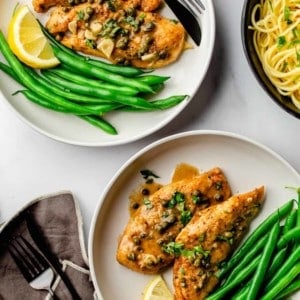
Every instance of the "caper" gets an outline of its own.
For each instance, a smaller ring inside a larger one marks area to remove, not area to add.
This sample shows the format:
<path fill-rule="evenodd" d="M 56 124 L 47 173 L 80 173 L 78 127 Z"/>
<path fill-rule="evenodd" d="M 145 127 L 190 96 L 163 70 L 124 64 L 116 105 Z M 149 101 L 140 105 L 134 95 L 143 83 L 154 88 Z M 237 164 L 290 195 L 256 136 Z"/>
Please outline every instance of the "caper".
<path fill-rule="evenodd" d="M 89 6 L 86 8 L 86 12 L 88 15 L 92 15 L 94 12 L 94 11 L 93 7 Z"/>
<path fill-rule="evenodd" d="M 63 7 L 62 9 L 64 13 L 68 13 L 70 11 L 70 7 Z"/>
<path fill-rule="evenodd" d="M 127 256 L 128 259 L 132 261 L 135 261 L 136 259 L 136 257 L 135 253 L 129 253 Z"/>
<path fill-rule="evenodd" d="M 221 194 L 217 193 L 214 198 L 215 198 L 216 201 L 222 201 L 224 198 L 225 197 Z"/>
<path fill-rule="evenodd" d="M 55 37 L 56 40 L 58 41 L 62 41 L 63 37 L 63 34 L 62 33 L 58 33 Z"/>
<path fill-rule="evenodd" d="M 149 22 L 145 23 L 142 27 L 142 31 L 147 32 L 149 32 L 153 30 L 155 26 L 156 25 L 152 22 Z"/>
<path fill-rule="evenodd" d="M 141 239 L 135 236 L 134 238 L 133 236 L 133 243 L 136 245 L 140 245 L 141 243 Z"/>
<path fill-rule="evenodd" d="M 126 15 L 130 16 L 134 16 L 132 17 L 136 16 L 136 9 L 132 7 L 129 8 L 125 10 L 126 14 Z"/>
<path fill-rule="evenodd" d="M 166 50 L 162 50 L 158 53 L 158 57 L 161 59 L 164 59 L 168 57 L 168 52 Z"/>
<path fill-rule="evenodd" d="M 139 207 L 139 203 L 135 202 L 133 204 L 132 202 L 131 208 L 134 209 L 138 209 Z"/>

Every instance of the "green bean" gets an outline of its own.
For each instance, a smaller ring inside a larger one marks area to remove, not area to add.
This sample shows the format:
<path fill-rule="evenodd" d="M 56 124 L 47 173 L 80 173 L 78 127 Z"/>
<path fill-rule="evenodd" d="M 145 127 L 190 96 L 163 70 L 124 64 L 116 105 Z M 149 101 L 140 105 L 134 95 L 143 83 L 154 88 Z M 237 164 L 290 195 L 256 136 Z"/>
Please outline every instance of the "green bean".
<path fill-rule="evenodd" d="M 148 85 L 142 82 L 138 81 L 133 78 L 124 77 L 124 76 L 109 72 L 103 69 L 97 68 L 96 66 L 88 64 L 82 60 L 78 60 L 74 59 L 71 55 L 63 51 L 59 48 L 57 46 L 53 46 L 52 48 L 55 55 L 61 62 L 67 65 L 84 74 L 95 77 L 108 82 L 118 85 L 123 85 L 138 89 L 141 92 L 153 92 L 152 88 Z"/>
<path fill-rule="evenodd" d="M 248 283 L 239 290 L 233 295 L 231 295 L 230 300 L 245 300 L 249 286 L 251 282 L 251 279 Z"/>
<path fill-rule="evenodd" d="M 288 250 L 287 248 L 282 248 L 284 249 L 281 249 L 276 253 L 270 266 L 268 269 L 267 274 L 265 278 L 267 280 L 275 274 L 282 265 L 284 262 L 286 258 Z"/>
<path fill-rule="evenodd" d="M 275 223 L 280 219 L 280 220 L 288 214 L 292 210 L 293 206 L 293 200 L 290 200 L 266 218 L 250 235 L 242 245 L 230 259 L 226 262 L 224 266 L 221 270 L 217 272 L 216 276 L 220 279 L 224 278 L 224 276 L 238 264 L 238 263 L 252 247 L 256 244 L 260 237 L 266 234 Z"/>
<path fill-rule="evenodd" d="M 121 66 L 108 63 L 98 60 L 93 59 L 86 56 L 80 55 L 79 53 L 75 52 L 71 49 L 66 47 L 57 41 L 39 21 L 38 21 L 43 32 L 50 41 L 55 45 L 73 57 L 73 59 L 82 61 L 93 65 L 97 67 L 113 73 L 122 74 L 120 75 L 131 77 L 137 76 L 142 74 L 145 73 L 151 72 L 153 70 L 144 70 L 137 68 L 129 66 Z"/>
<path fill-rule="evenodd" d="M 84 95 L 76 93 L 71 92 L 68 88 L 69 87 L 64 87 L 56 83 L 49 80 L 50 79 L 44 76 L 41 76 L 36 72 L 30 68 L 26 68 L 27 73 L 39 84 L 46 89 L 50 90 L 50 91 L 56 95 L 58 95 L 73 102 L 80 103 L 93 104 L 91 103 L 98 104 L 107 104 L 111 103 L 111 101 L 107 99 L 92 96 Z"/>
<path fill-rule="evenodd" d="M 276 296 L 276 300 L 286 299 L 287 297 L 288 296 L 294 293 L 299 290 L 300 290 L 300 281 L 297 277 L 296 280 L 295 280 L 286 287 Z"/>
<path fill-rule="evenodd" d="M 64 107 L 54 104 L 51 102 L 42 98 L 42 97 L 37 95 L 37 94 L 30 90 L 20 90 L 16 92 L 15 91 L 14 95 L 18 93 L 22 93 L 26 98 L 32 102 L 48 109 L 60 112 L 69 113 L 76 113 L 76 111 L 69 110 Z"/>
<path fill-rule="evenodd" d="M 280 268 L 286 257 L 287 248 L 284 249 L 281 249 L 280 251 L 276 253 L 272 262 L 266 273 L 268 273 L 267 274 L 264 281 L 273 276 L 274 273 Z M 245 300 L 248 293 L 249 288 L 253 279 L 252 277 L 246 285 L 245 285 L 231 297 L 231 300 Z"/>
<path fill-rule="evenodd" d="M 27 68 L 27 73 L 44 88 L 49 90 L 56 95 L 58 95 L 73 102 L 80 104 L 106 104 L 111 103 L 111 101 L 107 99 L 93 96 L 85 95 L 77 93 L 72 92 L 67 86 L 64 87 L 52 81 L 48 78 L 44 76 L 40 76 L 38 73 L 33 70 L 29 68 Z"/>
<path fill-rule="evenodd" d="M 73 111 L 60 106 L 54 104 L 46 99 L 44 99 L 39 95 L 30 90 L 20 90 L 14 93 L 14 94 L 18 93 L 22 93 L 26 98 L 32 102 L 49 109 L 60 112 L 68 113 L 77 114 L 77 111 Z M 117 108 L 119 106 L 115 104 L 99 104 L 97 105 L 83 105 L 83 107 L 86 107 L 91 109 L 97 113 L 97 115 L 101 115 L 109 111 L 111 111 Z"/>
<path fill-rule="evenodd" d="M 292 282 L 300 273 L 300 263 L 298 262 L 297 264 L 292 266 L 287 272 L 284 276 L 280 277 L 273 287 L 265 294 L 259 299 L 262 300 L 274 300 L 278 294 Z"/>
<path fill-rule="evenodd" d="M 36 83 L 36 81 L 29 75 L 24 67 L 14 55 L 9 47 L 1 30 L 0 31 L 0 50 L 16 75 L 21 81 L 24 86 L 47 99 L 48 98 L 55 104 L 77 112 L 79 114 L 94 114 L 94 111 L 71 102 L 58 95 L 53 94 L 49 89 L 43 87 Z"/>
<path fill-rule="evenodd" d="M 290 213 L 286 218 L 285 223 L 283 229 L 283 235 L 285 234 L 295 226 L 297 219 L 297 213 L 298 213 L 296 209 L 295 209 L 290 212 Z"/>
<path fill-rule="evenodd" d="M 21 84 L 22 84 L 20 80 L 13 70 L 7 65 L 1 62 L 0 63 L 0 70 L 1 70 L 16 81 Z"/>
<path fill-rule="evenodd" d="M 293 240 L 299 241 L 300 239 L 300 226 L 298 226 L 288 231 L 286 234 L 282 235 L 278 242 L 277 247 L 280 249 L 284 247 L 290 242 Z"/>
<path fill-rule="evenodd" d="M 42 72 L 44 73 L 42 74 L 53 73 L 63 78 L 71 81 L 75 83 L 79 84 L 83 86 L 90 86 L 96 88 L 107 90 L 114 92 L 117 92 L 118 94 L 131 95 L 136 95 L 139 91 L 130 87 L 122 86 L 118 86 L 90 78 L 84 77 L 80 75 L 62 68 L 53 68 Z"/>
<path fill-rule="evenodd" d="M 249 289 L 247 295 L 246 300 L 255 300 L 261 288 L 267 268 L 274 252 L 279 235 L 280 231 L 280 228 L 279 223 L 273 227 L 270 233 L 266 244 L 261 255 L 261 257 L 253 278 L 249 287 Z"/>
<path fill-rule="evenodd" d="M 167 76 L 151 75 L 146 75 L 138 77 L 137 76 L 136 80 L 152 86 L 158 84 L 163 83 L 169 79 L 171 77 Z"/>
<path fill-rule="evenodd" d="M 228 284 L 236 277 L 239 272 L 248 266 L 248 265 L 253 259 L 263 248 L 268 239 L 268 235 L 267 234 L 261 238 L 256 244 L 255 247 L 253 247 L 250 249 L 249 250 L 241 260 L 235 267 L 226 279 L 225 283 L 221 286 L 225 286 Z"/>
<path fill-rule="evenodd" d="M 264 289 L 265 293 L 269 291 L 275 286 L 276 282 L 280 280 L 280 278 L 284 277 L 287 272 L 299 261 L 300 257 L 300 247 L 298 246 L 290 255 L 286 260 L 284 263 L 276 273 L 277 274 L 273 274 L 272 278 L 266 285 Z"/>
<path fill-rule="evenodd" d="M 142 109 L 128 106 L 124 106 L 119 109 L 119 110 L 126 111 L 146 111 L 163 110 L 168 109 L 174 106 L 175 106 L 184 100 L 187 96 L 188 95 L 174 95 L 176 96 L 171 96 L 167 98 L 163 99 L 159 99 L 150 101 L 150 102 L 152 105 L 152 107 L 148 109 Z"/>
<path fill-rule="evenodd" d="M 260 254 L 259 256 L 255 257 L 249 264 L 247 268 L 245 268 L 238 273 L 234 279 L 225 286 L 223 288 L 222 286 L 206 298 L 206 300 L 217 300 L 226 299 L 226 295 L 237 287 L 252 274 L 255 270 L 261 258 Z"/>
<path fill-rule="evenodd" d="M 43 99 L 30 90 L 21 90 L 20 92 L 26 96 L 26 98 L 35 103 L 41 106 L 58 112 L 76 114 L 76 112 L 73 112 L 63 107 L 58 106 L 48 101 Z M 97 127 L 108 133 L 113 135 L 117 134 L 117 130 L 109 123 L 99 116 L 97 117 L 87 116 L 81 115 L 80 118 Z M 100 113 L 98 114 L 105 112 L 105 106 L 107 105 L 100 105 L 97 107 L 93 106 L 93 109 L 98 111 Z"/>
<path fill-rule="evenodd" d="M 113 126 L 108 122 L 102 118 L 98 116 L 99 117 L 91 116 L 81 116 L 79 117 L 91 124 L 95 126 L 112 135 L 114 135 L 118 134 L 118 133 L 115 127 Z"/>
<path fill-rule="evenodd" d="M 70 90 L 71 92 L 89 96 L 89 95 L 93 95 L 97 97 L 102 97 L 102 99 L 110 100 L 110 101 L 119 103 L 140 108 L 151 109 L 152 105 L 144 99 L 140 97 L 134 96 L 123 95 L 107 90 L 96 88 L 90 86 L 82 85 L 66 80 L 47 71 L 44 71 L 43 74 L 47 77 L 53 82 L 61 86 Z"/>

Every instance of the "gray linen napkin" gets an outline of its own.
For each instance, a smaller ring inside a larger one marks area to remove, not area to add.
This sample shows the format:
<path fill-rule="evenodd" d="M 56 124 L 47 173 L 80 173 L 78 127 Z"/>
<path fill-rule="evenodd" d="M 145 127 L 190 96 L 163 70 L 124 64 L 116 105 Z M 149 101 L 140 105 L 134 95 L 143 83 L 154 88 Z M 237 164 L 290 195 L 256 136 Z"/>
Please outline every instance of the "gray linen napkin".
<path fill-rule="evenodd" d="M 30 287 L 19 271 L 7 250 L 7 241 L 15 235 L 21 234 L 32 243 L 34 243 L 29 234 L 24 217 L 24 213 L 30 209 L 35 220 L 46 239 L 51 250 L 61 261 L 64 269 L 82 299 L 94 299 L 94 289 L 89 274 L 88 261 L 84 245 L 82 222 L 81 214 L 77 203 L 71 193 L 67 191 L 57 193 L 41 197 L 32 201 L 21 210 L 10 220 L 3 225 L 0 230 L 0 299 L 9 300 L 44 299 L 49 297 L 47 291 L 37 291 Z M 58 299 L 68 300 L 72 298 L 58 276 L 53 284 L 53 288 Z"/>

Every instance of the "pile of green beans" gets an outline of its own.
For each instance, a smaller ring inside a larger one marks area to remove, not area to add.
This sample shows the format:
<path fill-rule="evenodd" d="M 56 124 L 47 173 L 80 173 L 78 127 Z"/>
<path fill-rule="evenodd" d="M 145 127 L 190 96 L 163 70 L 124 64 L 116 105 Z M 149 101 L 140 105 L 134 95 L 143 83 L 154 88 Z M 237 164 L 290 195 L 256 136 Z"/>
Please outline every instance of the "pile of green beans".
<path fill-rule="evenodd" d="M 235 300 L 275 300 L 282 299 L 293 294 L 300 289 L 299 274 L 300 276 L 300 187 L 296 191 L 299 198 L 290 200 L 280 207 L 265 219 L 252 233 L 228 261 L 226 261 L 216 275 L 220 281 L 218 288 L 205 299 L 210 300 L 230 299 Z"/>
<path fill-rule="evenodd" d="M 161 99 L 148 100 L 148 98 L 163 88 L 165 83 L 170 77 L 151 74 L 147 71 L 129 66 L 120 66 L 89 58 L 63 46 L 50 35 L 41 24 L 41 29 L 49 40 L 56 56 L 60 62 L 59 66 L 45 70 L 35 70 L 26 66 L 17 59 L 11 50 L 1 30 L 0 31 L 0 51 L 8 64 L 0 62 L 0 69 L 25 88 L 14 93 L 15 94 L 21 93 L 30 101 L 43 107 L 59 112 L 72 114 L 112 135 L 119 134 L 114 126 L 104 119 L 105 114 L 114 111 L 130 111 L 143 112 L 168 109 L 178 104 L 188 97 L 185 95 L 176 95 Z"/>

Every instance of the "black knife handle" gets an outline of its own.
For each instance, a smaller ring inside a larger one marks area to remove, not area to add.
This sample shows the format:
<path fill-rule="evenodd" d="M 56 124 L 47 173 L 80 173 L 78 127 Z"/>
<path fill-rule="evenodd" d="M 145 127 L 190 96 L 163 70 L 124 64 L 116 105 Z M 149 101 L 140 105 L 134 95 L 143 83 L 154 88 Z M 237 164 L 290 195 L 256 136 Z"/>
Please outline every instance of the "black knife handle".
<path fill-rule="evenodd" d="M 66 274 L 62 271 L 61 265 L 58 259 L 51 251 L 47 245 L 45 241 L 45 238 L 42 232 L 40 231 L 31 214 L 29 211 L 26 215 L 26 221 L 29 232 L 31 236 L 35 243 L 47 260 L 52 268 L 60 277 L 69 291 L 72 296 L 72 300 L 81 300 L 81 299 L 73 285 Z"/>

